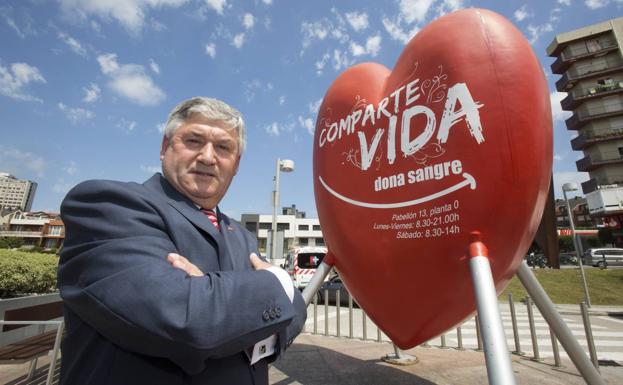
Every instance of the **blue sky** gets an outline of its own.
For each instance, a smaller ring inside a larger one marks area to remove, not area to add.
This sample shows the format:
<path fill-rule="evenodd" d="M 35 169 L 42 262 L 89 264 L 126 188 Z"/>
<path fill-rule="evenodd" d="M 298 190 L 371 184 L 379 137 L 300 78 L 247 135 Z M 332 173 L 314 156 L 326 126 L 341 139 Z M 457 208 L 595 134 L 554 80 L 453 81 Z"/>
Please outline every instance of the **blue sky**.
<path fill-rule="evenodd" d="M 235 219 L 245 212 L 271 213 L 271 194 L 277 157 L 294 160 L 296 171 L 281 175 L 281 207 L 295 204 L 310 216 L 316 216 L 312 180 L 312 143 L 317 109 L 330 83 L 346 68 L 359 62 L 374 61 L 392 68 L 408 39 L 438 16 L 465 7 L 489 8 L 507 17 L 526 35 L 544 68 L 550 89 L 554 120 L 554 171 L 557 196 L 563 182 L 588 180 L 587 176 L 577 172 L 574 163 L 582 154 L 571 150 L 569 141 L 574 133 L 565 129 L 564 120 L 569 114 L 560 110 L 559 101 L 566 95 L 555 92 L 554 82 L 559 78 L 548 69 L 554 59 L 545 55 L 545 49 L 556 34 L 623 15 L 623 0 L 552 0 L 530 1 L 407 0 L 311 1 L 255 0 L 9 0 L 0 4 L 0 170 L 39 183 L 33 210 L 57 211 L 64 195 L 74 185 L 88 178 L 143 181 L 160 168 L 158 156 L 162 134 L 160 130 L 170 109 L 181 100 L 198 94 L 220 98 L 242 111 L 248 128 L 248 149 L 242 157 L 241 167 L 221 207 Z"/>

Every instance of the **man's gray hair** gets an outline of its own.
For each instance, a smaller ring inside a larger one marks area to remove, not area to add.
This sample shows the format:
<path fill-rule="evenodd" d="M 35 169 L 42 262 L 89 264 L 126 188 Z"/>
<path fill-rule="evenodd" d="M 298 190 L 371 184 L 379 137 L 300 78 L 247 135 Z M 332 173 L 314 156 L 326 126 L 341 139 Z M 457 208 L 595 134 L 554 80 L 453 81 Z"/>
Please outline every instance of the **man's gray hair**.
<path fill-rule="evenodd" d="M 178 104 L 170 113 L 164 129 L 164 133 L 170 140 L 177 129 L 194 114 L 198 113 L 209 119 L 224 123 L 227 127 L 235 129 L 237 133 L 239 155 L 244 151 L 246 138 L 245 129 L 245 124 L 239 111 L 224 102 L 214 98 L 198 97 L 194 97 Z"/>

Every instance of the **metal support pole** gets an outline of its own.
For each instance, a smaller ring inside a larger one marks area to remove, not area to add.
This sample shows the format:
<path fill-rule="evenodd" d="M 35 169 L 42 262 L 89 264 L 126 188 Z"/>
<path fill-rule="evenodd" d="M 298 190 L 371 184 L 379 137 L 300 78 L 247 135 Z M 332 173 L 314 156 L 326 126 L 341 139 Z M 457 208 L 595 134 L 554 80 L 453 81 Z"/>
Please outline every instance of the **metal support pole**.
<path fill-rule="evenodd" d="M 377 342 L 382 342 L 382 334 L 381 330 L 378 326 L 377 324 Z"/>
<path fill-rule="evenodd" d="M 62 338 L 64 327 L 64 322 L 61 322 L 58 327 L 55 341 L 52 353 L 50 359 L 48 375 L 46 379 L 46 385 L 52 385 L 52 383 L 56 366 Z"/>
<path fill-rule="evenodd" d="M 576 233 L 572 212 L 570 206 L 566 193 L 565 185 L 563 188 L 563 192 L 564 198 L 566 202 L 570 225 L 572 232 L 573 242 L 577 257 L 578 263 L 580 270 L 583 287 L 585 296 L 585 300 L 588 306 L 591 307 L 591 303 L 588 288 L 584 270 L 583 266 L 582 257 L 581 244 L 578 239 Z"/>
<path fill-rule="evenodd" d="M 271 239 L 271 250 L 269 263 L 273 264 L 277 257 L 276 243 L 277 235 L 277 208 L 279 200 L 279 181 L 280 173 L 281 161 L 278 157 L 276 164 L 275 179 L 273 194 L 273 212 L 272 223 L 271 230 L 272 228 Z"/>
<path fill-rule="evenodd" d="M 487 372 L 490 385 L 511 385 L 516 383 L 514 376 L 499 309 L 495 287 L 488 257 L 488 251 L 486 247 L 480 240 L 480 233 L 472 233 L 472 241 L 469 246 L 470 267 L 475 294 L 478 312 L 481 322 Z"/>
<path fill-rule="evenodd" d="M 348 306 L 349 310 L 349 338 L 353 339 L 353 304 L 352 297 L 349 292 L 348 295 L 349 304 Z"/>
<path fill-rule="evenodd" d="M 522 354 L 519 335 L 518 330 L 516 315 L 512 292 L 508 294 L 509 301 L 509 305 L 511 316 L 514 340 L 515 345 L 515 349 L 514 353 L 518 354 Z"/>
<path fill-rule="evenodd" d="M 365 313 L 362 308 L 362 328 L 363 338 L 362 338 L 364 341 L 367 340 L 367 318 Z"/>
<path fill-rule="evenodd" d="M 461 326 L 458 326 L 457 329 L 457 349 L 460 350 L 464 350 L 464 348 L 462 338 L 462 330 Z"/>
<path fill-rule="evenodd" d="M 317 267 L 316 271 L 310 280 L 308 284 L 304 289 L 302 293 L 303 298 L 307 306 L 311 303 L 327 275 L 331 272 L 332 266 L 324 262 L 320 262 L 322 263 Z"/>
<path fill-rule="evenodd" d="M 558 344 L 557 340 L 553 331 L 550 326 L 549 330 L 551 342 L 552 342 L 552 349 L 555 363 L 554 366 L 559 367 L 561 366 L 561 363 L 559 351 Z"/>
<path fill-rule="evenodd" d="M 313 333 L 316 334 L 318 333 L 317 328 L 318 324 L 318 320 L 317 313 L 318 315 L 317 304 L 318 300 L 317 295 L 315 295 L 313 301 L 313 309 L 314 313 L 313 320 Z"/>
<path fill-rule="evenodd" d="M 447 344 L 446 337 L 445 333 L 441 335 L 441 348 L 444 349 L 448 348 Z"/>
<path fill-rule="evenodd" d="M 540 312 L 554 332 L 557 338 L 580 373 L 588 385 L 605 385 L 605 384 L 599 373 L 588 358 L 574 335 L 556 310 L 552 302 L 545 292 L 532 272 L 524 262 L 520 266 L 517 273 L 519 279 L 533 299 Z"/>
<path fill-rule="evenodd" d="M 324 293 L 324 312 L 325 316 L 324 323 L 324 335 L 327 336 L 329 335 L 329 320 L 328 307 L 329 297 L 328 299 L 329 294 L 329 290 L 325 288 Z"/>
<path fill-rule="evenodd" d="M 533 350 L 533 359 L 539 361 L 540 359 L 539 349 L 538 342 L 534 320 L 531 297 L 527 296 L 526 299 L 526 304 L 528 316 L 531 338 Z"/>
<path fill-rule="evenodd" d="M 341 336 L 340 326 L 340 313 L 341 309 L 340 302 L 340 291 L 338 288 L 336 291 L 336 313 L 337 311 L 336 318 L 336 336 L 339 337 Z"/>
<path fill-rule="evenodd" d="M 475 322 L 477 338 L 477 351 L 482 351 L 483 349 L 483 344 L 481 332 L 481 328 L 478 315 L 476 315 L 475 318 Z"/>
<path fill-rule="evenodd" d="M 599 372 L 599 364 L 594 341 L 590 320 L 586 305 L 583 301 L 580 305 L 581 307 L 581 311 L 587 342 L 588 347 L 592 363 Z"/>

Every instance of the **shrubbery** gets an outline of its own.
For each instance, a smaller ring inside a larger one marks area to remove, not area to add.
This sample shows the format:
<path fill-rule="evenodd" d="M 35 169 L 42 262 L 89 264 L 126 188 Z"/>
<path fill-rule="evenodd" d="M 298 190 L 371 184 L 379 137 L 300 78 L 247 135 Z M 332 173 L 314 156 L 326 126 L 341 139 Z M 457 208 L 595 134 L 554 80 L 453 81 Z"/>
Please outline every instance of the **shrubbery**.
<path fill-rule="evenodd" d="M 48 293 L 56 290 L 56 282 L 58 259 L 57 255 L 9 250 L 0 250 L 0 298 L 5 298 L 38 293 Z"/>

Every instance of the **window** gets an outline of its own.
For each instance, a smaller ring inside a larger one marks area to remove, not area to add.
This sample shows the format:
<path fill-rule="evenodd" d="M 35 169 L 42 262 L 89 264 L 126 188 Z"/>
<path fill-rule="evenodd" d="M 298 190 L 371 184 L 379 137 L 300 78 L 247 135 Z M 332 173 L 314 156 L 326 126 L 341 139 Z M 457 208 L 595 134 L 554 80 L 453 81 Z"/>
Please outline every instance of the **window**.
<path fill-rule="evenodd" d="M 257 229 L 257 222 L 246 222 L 245 224 L 245 228 L 252 233 L 256 233 Z"/>
<path fill-rule="evenodd" d="M 320 225 L 313 225 L 313 231 L 320 231 L 321 229 L 320 230 Z"/>
<path fill-rule="evenodd" d="M 299 253 L 297 257 L 297 263 L 299 268 L 305 269 L 316 268 L 321 263 L 323 258 L 324 258 L 324 254 L 320 253 Z"/>
<path fill-rule="evenodd" d="M 272 224 L 270 223 L 260 223 L 259 225 L 259 229 L 262 230 L 270 230 L 272 228 Z"/>
<path fill-rule="evenodd" d="M 277 223 L 277 231 L 283 231 L 291 229 L 289 223 Z"/>
<path fill-rule="evenodd" d="M 315 242 L 316 246 L 324 246 L 325 244 L 324 239 L 322 238 L 316 238 Z"/>
<path fill-rule="evenodd" d="M 308 231 L 309 229 L 309 225 L 307 225 L 299 224 L 298 226 L 298 230 L 301 231 Z"/>
<path fill-rule="evenodd" d="M 307 238 L 299 238 L 299 245 L 302 246 L 307 246 L 309 243 L 309 239 Z"/>
<path fill-rule="evenodd" d="M 49 231 L 49 235 L 53 235 L 60 236 L 62 232 L 62 226 L 50 226 Z"/>

